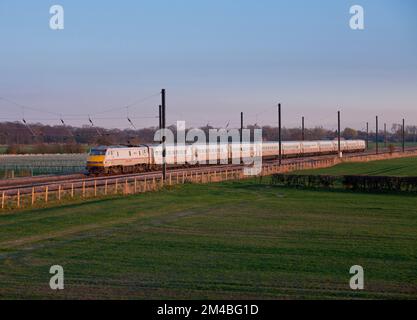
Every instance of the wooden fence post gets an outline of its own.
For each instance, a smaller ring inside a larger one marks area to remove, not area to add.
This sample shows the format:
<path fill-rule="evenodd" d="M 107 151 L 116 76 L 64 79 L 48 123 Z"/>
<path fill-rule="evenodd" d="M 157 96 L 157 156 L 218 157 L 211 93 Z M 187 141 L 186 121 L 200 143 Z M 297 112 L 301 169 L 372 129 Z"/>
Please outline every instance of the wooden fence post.
<path fill-rule="evenodd" d="M 115 194 L 119 193 L 118 192 L 118 179 L 116 179 L 115 186 Z"/>
<path fill-rule="evenodd" d="M 45 203 L 49 202 L 48 201 L 48 186 L 46 186 L 45 189 Z"/>
<path fill-rule="evenodd" d="M 134 181 L 134 192 L 136 195 L 137 191 L 137 179 L 135 176 Z"/>
<path fill-rule="evenodd" d="M 58 190 L 58 201 L 61 201 L 61 185 L 59 185 Z"/>
<path fill-rule="evenodd" d="M 108 190 L 108 181 L 106 178 L 105 183 L 105 188 L 104 192 L 105 196 L 107 196 Z"/>
<path fill-rule="evenodd" d="M 72 183 L 71 186 L 71 198 L 74 198 L 74 183 Z"/>
<path fill-rule="evenodd" d="M 33 186 L 32 188 L 31 203 L 32 207 L 34 205 L 35 201 L 35 189 Z"/>
<path fill-rule="evenodd" d="M 5 206 L 5 193 L 3 190 L 2 195 L 2 204 L 1 205 L 3 210 Z"/>
<path fill-rule="evenodd" d="M 97 194 L 97 181 L 95 178 L 94 183 L 94 195 L 96 198 Z"/>
<path fill-rule="evenodd" d="M 85 181 L 83 181 L 82 188 L 82 196 L 85 197 L 85 190 L 86 192 L 85 188 L 86 184 L 85 186 Z"/>
<path fill-rule="evenodd" d="M 125 183 L 124 194 L 127 195 L 128 193 L 128 179 L 126 177 L 125 181 Z"/>
<path fill-rule="evenodd" d="M 17 192 L 17 208 L 20 208 L 20 189 L 18 189 Z"/>

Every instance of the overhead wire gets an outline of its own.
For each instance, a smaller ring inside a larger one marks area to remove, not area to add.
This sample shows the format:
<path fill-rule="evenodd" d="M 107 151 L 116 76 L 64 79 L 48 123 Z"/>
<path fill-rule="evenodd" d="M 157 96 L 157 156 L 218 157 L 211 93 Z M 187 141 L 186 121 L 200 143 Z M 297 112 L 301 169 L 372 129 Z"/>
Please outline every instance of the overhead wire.
<path fill-rule="evenodd" d="M 37 108 L 19 103 L 11 99 L 0 96 L 0 100 L 2 100 L 12 104 L 21 108 L 23 113 L 25 109 L 53 115 L 57 116 L 57 118 L 52 120 L 61 120 L 65 118 L 80 117 L 90 117 L 95 115 L 99 115 L 115 111 L 133 107 L 154 97 L 161 93 L 158 92 L 136 100 L 131 103 L 127 105 L 109 108 L 98 112 L 86 114 L 65 114 L 54 112 L 41 108 Z M 154 118 L 154 116 L 150 116 L 148 117 L 140 117 L 143 118 Z M 116 118 L 112 117 L 111 120 Z M 134 118 L 129 118 L 132 119 Z"/>

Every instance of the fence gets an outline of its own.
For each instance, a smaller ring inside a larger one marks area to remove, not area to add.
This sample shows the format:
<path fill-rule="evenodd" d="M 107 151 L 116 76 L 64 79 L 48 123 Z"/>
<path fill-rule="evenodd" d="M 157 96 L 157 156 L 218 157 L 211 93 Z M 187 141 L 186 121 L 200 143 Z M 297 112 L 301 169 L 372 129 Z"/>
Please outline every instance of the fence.
<path fill-rule="evenodd" d="M 0 155 L 0 178 L 8 179 L 16 177 L 35 176 L 35 175 L 52 174 L 80 173 L 85 170 L 85 165 L 87 158 L 87 154 L 56 154 L 34 155 Z"/>
<path fill-rule="evenodd" d="M 226 167 L 219 169 L 214 168 L 200 169 L 188 171 L 185 170 L 168 173 L 167 179 L 164 184 L 161 174 L 149 174 L 145 176 L 141 176 L 122 178 L 103 177 L 70 183 L 62 182 L 51 183 L 47 185 L 10 191 L 0 191 L 2 211 L 34 207 L 39 207 L 71 200 L 80 199 L 86 199 L 118 195 L 126 195 L 142 193 L 152 191 L 157 191 L 166 186 L 170 186 L 188 183 L 208 183 L 253 178 L 253 176 L 248 176 L 244 175 L 243 168 L 232 169 Z M 342 159 L 335 157 L 316 160 L 309 160 L 283 164 L 280 166 L 275 163 L 263 164 L 261 172 L 259 176 L 267 176 L 295 171 L 330 167 L 343 162 L 371 161 L 384 159 L 417 156 L 417 151 L 387 155 L 370 155 L 346 158 Z"/>
<path fill-rule="evenodd" d="M 56 183 L 38 187 L 26 188 L 19 189 L 11 192 L 5 191 L 0 192 L 2 210 L 10 210 L 45 206 L 52 204 L 79 199 L 88 199 L 100 197 L 137 194 L 146 192 L 157 191 L 167 186 L 190 183 L 208 183 L 239 179 L 243 178 L 243 171 L 239 169 L 219 171 L 221 170 L 193 171 L 189 172 L 185 171 L 168 174 L 167 180 L 164 182 L 161 175 L 151 175 L 147 177 L 111 178 L 99 178 L 70 183 Z"/>

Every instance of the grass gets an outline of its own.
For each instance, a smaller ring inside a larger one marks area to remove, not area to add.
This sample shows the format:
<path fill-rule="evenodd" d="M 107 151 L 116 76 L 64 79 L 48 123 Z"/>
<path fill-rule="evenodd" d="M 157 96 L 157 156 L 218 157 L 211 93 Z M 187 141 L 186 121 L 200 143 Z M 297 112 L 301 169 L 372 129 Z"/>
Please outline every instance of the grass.
<path fill-rule="evenodd" d="M 401 148 L 402 146 L 402 142 L 387 142 L 387 147 L 388 149 L 389 145 L 392 145 L 397 148 Z M 368 147 L 371 151 L 372 150 L 376 149 L 376 143 L 373 141 L 369 141 Z M 417 146 L 417 142 L 413 142 L 409 141 L 411 142 L 405 142 L 405 147 L 415 147 Z M 379 142 L 379 146 L 380 150 L 385 149 L 385 145 L 384 142 Z"/>
<path fill-rule="evenodd" d="M 268 179 L 205 185 L 185 185 L 160 192 L 68 205 L 58 207 L 0 215 L 0 298 L 65 298 L 88 299 L 94 298 L 153 299 L 243 299 L 252 298 L 281 299 L 296 298 L 300 299 L 369 298 L 386 299 L 417 298 L 417 198 L 412 196 L 364 194 L 339 192 L 285 189 L 269 185 Z M 49 267 L 56 264 L 63 265 L 65 272 L 65 290 L 56 293 L 49 289 Z M 349 290 L 349 268 L 357 263 L 365 269 L 365 291 L 359 292 Z"/>
<path fill-rule="evenodd" d="M 312 174 L 335 175 L 363 175 L 386 176 L 417 176 L 417 157 L 408 157 L 406 158 L 393 159 L 387 160 L 383 160 L 368 162 L 353 163 L 353 162 L 344 163 L 328 168 L 311 170 L 307 170 L 296 172 L 298 174 Z"/>

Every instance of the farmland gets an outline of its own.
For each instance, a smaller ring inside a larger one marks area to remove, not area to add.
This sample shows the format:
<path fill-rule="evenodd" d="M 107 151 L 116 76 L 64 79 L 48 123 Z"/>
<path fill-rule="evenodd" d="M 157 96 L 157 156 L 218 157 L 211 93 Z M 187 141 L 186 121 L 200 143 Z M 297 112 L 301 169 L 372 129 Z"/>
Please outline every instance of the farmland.
<path fill-rule="evenodd" d="M 366 194 L 343 192 L 287 189 L 270 185 L 268 178 L 235 182 L 227 182 L 208 185 L 185 185 L 169 188 L 161 192 L 149 193 L 122 198 L 112 198 L 64 205 L 60 207 L 10 213 L 0 216 L 0 298 L 133 298 L 146 299 L 169 298 L 187 299 L 256 298 L 276 299 L 339 298 L 417 298 L 417 200 L 416 196 Z M 65 272 L 65 290 L 56 293 L 49 289 L 49 267 L 56 264 L 63 265 Z M 349 268 L 356 264 L 363 265 L 365 272 L 365 290 L 360 292 L 349 290 Z"/>
<path fill-rule="evenodd" d="M 344 163 L 328 168 L 312 170 L 307 170 L 295 172 L 299 174 L 317 174 L 340 175 L 365 175 L 388 176 L 417 176 L 417 157 L 410 157 L 404 158 L 366 162 L 358 162 L 356 163 L 352 162 Z"/>

